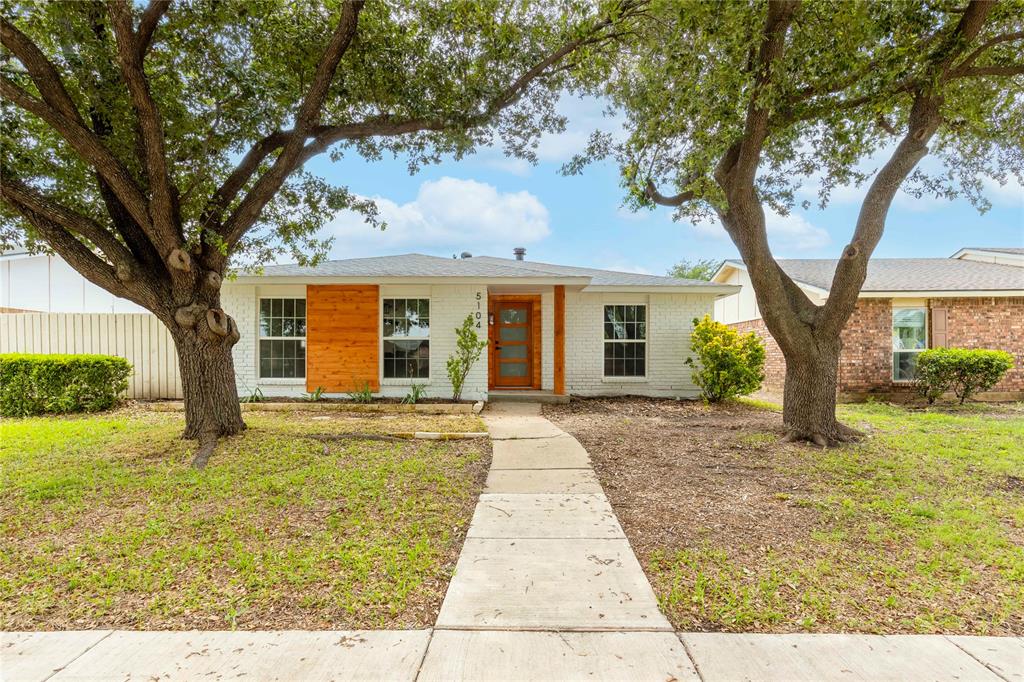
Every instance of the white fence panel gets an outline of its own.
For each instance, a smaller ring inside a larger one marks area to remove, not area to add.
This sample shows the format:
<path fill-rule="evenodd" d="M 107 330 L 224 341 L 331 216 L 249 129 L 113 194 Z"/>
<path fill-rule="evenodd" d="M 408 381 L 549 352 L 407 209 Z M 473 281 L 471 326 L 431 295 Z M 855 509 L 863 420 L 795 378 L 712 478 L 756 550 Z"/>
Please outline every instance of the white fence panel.
<path fill-rule="evenodd" d="M 140 399 L 179 398 L 183 396 L 176 352 L 173 342 L 166 328 L 151 314 L 129 313 L 0 313 L 0 353 L 90 353 L 121 356 L 133 364 L 134 372 L 129 381 L 128 397 Z"/>

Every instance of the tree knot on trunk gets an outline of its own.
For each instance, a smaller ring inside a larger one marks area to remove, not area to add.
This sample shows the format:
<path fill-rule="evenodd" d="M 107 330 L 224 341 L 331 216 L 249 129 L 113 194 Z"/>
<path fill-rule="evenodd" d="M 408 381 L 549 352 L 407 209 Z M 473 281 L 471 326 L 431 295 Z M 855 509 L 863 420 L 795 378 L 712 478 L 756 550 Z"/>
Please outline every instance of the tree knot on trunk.
<path fill-rule="evenodd" d="M 206 320 L 210 330 L 215 334 L 222 337 L 226 337 L 230 335 L 233 322 L 228 314 L 221 309 L 216 309 L 212 308 L 207 310 L 206 315 Z"/>
<path fill-rule="evenodd" d="M 861 244 L 856 240 L 847 245 L 844 251 L 843 256 L 844 259 L 852 259 L 857 257 L 861 252 Z"/>
<path fill-rule="evenodd" d="M 204 284 L 211 289 L 215 290 L 219 290 L 222 283 L 222 277 L 218 272 L 210 270 L 206 273 L 203 279 Z"/>
<path fill-rule="evenodd" d="M 187 252 L 179 248 L 174 248 L 169 254 L 167 258 L 167 264 L 172 269 L 187 273 L 192 270 L 192 258 Z"/>
<path fill-rule="evenodd" d="M 175 320 L 181 327 L 190 328 L 195 327 L 202 315 L 207 310 L 206 306 L 196 303 L 190 305 L 181 307 L 176 310 L 174 316 Z"/>

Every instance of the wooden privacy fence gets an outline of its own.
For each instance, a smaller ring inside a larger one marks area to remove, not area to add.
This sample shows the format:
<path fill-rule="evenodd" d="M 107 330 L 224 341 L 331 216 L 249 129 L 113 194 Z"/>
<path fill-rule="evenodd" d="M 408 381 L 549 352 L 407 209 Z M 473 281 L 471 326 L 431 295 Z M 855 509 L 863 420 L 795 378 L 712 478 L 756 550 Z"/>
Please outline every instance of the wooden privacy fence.
<path fill-rule="evenodd" d="M 85 353 L 114 355 L 126 358 L 134 366 L 134 373 L 129 382 L 128 397 L 137 399 L 182 398 L 182 390 L 177 358 L 173 342 L 167 329 L 152 314 L 79 313 L 1 313 L 0 318 L 0 353 L 41 353 L 66 354 Z"/>

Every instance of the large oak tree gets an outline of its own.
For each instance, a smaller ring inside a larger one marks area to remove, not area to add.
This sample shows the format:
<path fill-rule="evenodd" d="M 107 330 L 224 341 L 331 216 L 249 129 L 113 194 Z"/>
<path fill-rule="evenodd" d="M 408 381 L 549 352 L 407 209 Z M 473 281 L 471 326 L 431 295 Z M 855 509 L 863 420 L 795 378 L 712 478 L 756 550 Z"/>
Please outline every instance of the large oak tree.
<path fill-rule="evenodd" d="M 301 169 L 318 153 L 358 154 L 371 161 L 389 152 L 406 156 L 412 169 L 448 154 L 456 157 L 500 138 L 508 153 L 529 157 L 538 134 L 565 126 L 552 107 L 566 76 L 579 60 L 595 56 L 626 29 L 637 8 L 632 0 L 539 2 L 399 2 L 248 0 L 152 0 L 145 5 L 128 0 L 74 2 L 5 2 L 0 27 L 0 94 L 3 98 L 0 248 L 16 243 L 56 252 L 88 280 L 153 312 L 170 329 L 179 357 L 186 408 L 186 435 L 208 443 L 244 428 L 237 399 L 231 353 L 240 331 L 220 303 L 221 285 L 230 267 L 265 262 L 284 252 L 303 263 L 322 257 L 328 245 L 315 236 L 325 220 L 344 207 L 361 211 L 375 222 L 374 206 Z"/>
<path fill-rule="evenodd" d="M 858 433 L 837 421 L 835 410 L 841 332 L 855 308 L 871 255 L 882 236 L 890 206 L 901 187 L 922 201 L 964 196 L 985 210 L 984 180 L 1006 181 L 1009 174 L 1020 180 L 1024 159 L 1024 6 L 1017 0 L 998 3 L 976 0 L 717 2 L 654 0 L 623 51 L 609 60 L 596 59 L 583 87 L 604 96 L 624 113 L 628 135 L 623 138 L 595 135 L 587 152 L 567 167 L 575 173 L 590 159 L 612 154 L 619 162 L 635 208 L 657 204 L 676 208 L 677 218 L 720 220 L 746 263 L 764 322 L 785 355 L 784 421 L 790 438 L 829 444 L 856 438 Z M 842 251 L 825 304 L 815 305 L 778 265 L 770 250 L 764 211 L 789 212 L 797 201 L 800 184 L 816 180 L 822 207 L 836 186 L 863 183 L 863 199 L 849 243 Z"/>

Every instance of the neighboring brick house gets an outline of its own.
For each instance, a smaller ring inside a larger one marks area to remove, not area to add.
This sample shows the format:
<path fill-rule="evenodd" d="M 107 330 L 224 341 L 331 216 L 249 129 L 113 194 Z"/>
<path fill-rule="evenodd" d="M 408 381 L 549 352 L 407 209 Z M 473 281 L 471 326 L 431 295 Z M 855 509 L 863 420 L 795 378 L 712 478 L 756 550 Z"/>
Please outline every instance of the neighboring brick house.
<path fill-rule="evenodd" d="M 1002 349 L 1014 355 L 1015 366 L 993 390 L 991 397 L 1024 398 L 1024 248 L 964 248 L 949 258 L 871 259 L 858 303 L 842 334 L 843 348 L 840 359 L 839 392 L 843 398 L 856 399 L 872 395 L 893 397 L 910 392 L 917 352 L 936 346 Z M 762 320 L 744 262 L 730 259 L 723 264 L 711 281 L 741 286 L 739 293 L 721 298 L 715 302 L 715 318 L 740 330 L 757 332 L 766 342 L 767 353 L 765 389 L 775 391 L 783 389 L 786 362 Z M 779 259 L 780 266 L 816 304 L 824 303 L 838 261 L 823 259 Z"/>
<path fill-rule="evenodd" d="M 521 251 L 514 259 L 465 255 L 457 260 L 416 254 L 332 261 L 314 267 L 268 266 L 258 274 L 243 274 L 223 285 L 222 303 L 239 327 L 241 337 L 233 352 L 239 393 L 246 395 L 258 388 L 266 395 L 297 395 L 322 387 L 329 396 L 368 387 L 377 396 L 403 397 L 414 383 L 424 385 L 429 398 L 452 395 L 445 364 L 456 345 L 455 329 L 471 314 L 480 337 L 489 341 L 485 354 L 466 379 L 463 398 L 492 399 L 527 390 L 531 396 L 626 394 L 695 398 L 699 393 L 686 363 L 693 319 L 711 313 L 716 298 L 738 292 L 738 286 L 525 261 Z"/>

